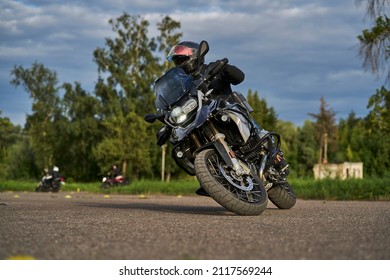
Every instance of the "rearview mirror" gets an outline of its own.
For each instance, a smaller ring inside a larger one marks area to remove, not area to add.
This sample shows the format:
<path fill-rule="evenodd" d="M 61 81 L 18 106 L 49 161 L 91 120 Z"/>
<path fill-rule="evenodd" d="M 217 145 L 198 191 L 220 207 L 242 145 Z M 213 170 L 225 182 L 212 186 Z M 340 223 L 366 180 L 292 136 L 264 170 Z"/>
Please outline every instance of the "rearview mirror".
<path fill-rule="evenodd" d="M 203 41 L 200 42 L 198 54 L 198 58 L 204 57 L 208 52 L 209 50 L 209 46 L 208 42 L 203 40 Z"/>
<path fill-rule="evenodd" d="M 157 115 L 153 114 L 148 114 L 144 116 L 144 120 L 149 123 L 153 123 L 158 119 Z"/>

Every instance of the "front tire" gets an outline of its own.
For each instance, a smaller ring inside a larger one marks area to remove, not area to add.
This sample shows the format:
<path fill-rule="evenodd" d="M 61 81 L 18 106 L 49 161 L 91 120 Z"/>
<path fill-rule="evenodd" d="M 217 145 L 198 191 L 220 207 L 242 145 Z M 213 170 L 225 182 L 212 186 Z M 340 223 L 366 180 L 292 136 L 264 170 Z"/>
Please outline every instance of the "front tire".
<path fill-rule="evenodd" d="M 268 197 L 272 203 L 280 209 L 289 209 L 293 207 L 296 203 L 296 197 L 293 191 L 293 190 L 287 181 L 280 183 L 268 190 Z"/>
<path fill-rule="evenodd" d="M 200 183 L 210 196 L 217 202 L 228 210 L 240 215 L 259 215 L 266 209 L 268 200 L 267 193 L 260 179 L 253 172 L 249 175 L 233 176 L 221 156 L 212 149 L 207 149 L 200 152 L 195 159 L 195 167 L 196 175 Z M 239 188 L 237 186 L 244 188 L 248 187 L 248 185 L 253 185 L 253 188 L 247 191 Z"/>

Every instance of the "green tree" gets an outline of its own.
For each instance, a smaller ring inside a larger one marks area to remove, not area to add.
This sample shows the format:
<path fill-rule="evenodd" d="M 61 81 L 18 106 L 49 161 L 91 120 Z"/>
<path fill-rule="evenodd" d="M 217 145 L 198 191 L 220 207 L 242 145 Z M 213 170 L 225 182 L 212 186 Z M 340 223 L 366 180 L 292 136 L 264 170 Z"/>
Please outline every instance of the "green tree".
<path fill-rule="evenodd" d="M 386 11 L 389 6 L 390 2 L 389 0 L 367 0 L 367 15 L 374 20 L 373 27 L 370 29 L 363 30 L 362 34 L 357 37 L 360 43 L 358 52 L 360 57 L 363 59 L 363 64 L 364 68 L 369 69 L 375 74 L 387 72 L 387 82 L 390 82 L 390 70 L 388 66 L 388 62 L 390 49 L 390 19 L 386 16 Z M 357 0 L 356 2 L 360 5 L 364 0 Z"/>
<path fill-rule="evenodd" d="M 368 107 L 371 111 L 369 112 L 368 119 L 370 123 L 371 128 L 380 130 L 383 135 L 390 136 L 390 93 L 384 86 L 382 88 L 376 91 L 376 93 L 369 98 Z"/>
<path fill-rule="evenodd" d="M 337 147 L 337 143 L 338 131 L 336 123 L 335 118 L 336 113 L 330 107 L 322 96 L 320 99 L 320 112 L 317 114 L 313 113 L 309 113 L 315 120 L 314 124 L 316 139 L 319 143 L 318 163 L 327 163 L 329 154 L 329 160 L 332 161 L 336 159 Z"/>
<path fill-rule="evenodd" d="M 302 128 L 298 128 L 297 151 L 297 166 L 296 168 L 298 177 L 313 177 L 313 167 L 317 161 L 318 142 L 316 138 L 316 129 L 314 124 L 311 120 L 306 120 Z"/>
<path fill-rule="evenodd" d="M 93 148 L 99 143 L 102 138 L 102 132 L 100 122 L 98 118 L 99 106 L 100 104 L 97 98 L 89 94 L 83 89 L 79 83 L 72 84 L 66 83 L 63 86 L 65 93 L 62 100 L 64 117 L 63 122 L 57 123 L 58 131 L 61 136 L 61 144 L 59 148 L 66 151 L 66 153 L 61 153 L 63 160 L 61 164 L 64 171 L 78 181 L 83 181 L 96 180 L 99 173 L 99 169 L 93 155 Z"/>
<path fill-rule="evenodd" d="M 371 155 L 367 164 L 365 164 L 371 174 L 383 176 L 390 173 L 389 171 L 390 165 L 390 146 L 389 141 L 383 141 L 390 137 L 390 93 L 386 88 L 382 87 L 381 89 L 377 90 L 375 94 L 370 97 L 367 108 L 371 109 L 366 119 L 367 121 L 367 135 L 368 149 L 367 153 Z"/>
<path fill-rule="evenodd" d="M 25 68 L 21 66 L 15 66 L 11 73 L 13 77 L 11 84 L 18 86 L 23 86 L 33 100 L 32 109 L 32 114 L 27 116 L 26 125 L 26 129 L 31 137 L 31 144 L 35 157 L 37 166 L 44 167 L 50 167 L 55 163 L 53 158 L 54 154 L 54 146 L 58 138 L 57 133 L 54 127 L 55 120 L 61 115 L 60 99 L 58 95 L 59 86 L 58 85 L 57 73 L 47 68 L 42 64 L 36 62 L 29 68 Z"/>
<path fill-rule="evenodd" d="M 360 155 L 360 151 L 362 150 L 364 143 L 363 139 L 365 134 L 366 134 L 363 121 L 361 118 L 357 118 L 355 113 L 351 112 L 345 120 L 341 119 L 338 126 L 339 132 L 339 142 L 343 160 L 352 162 L 357 161 L 361 161 Z"/>
<path fill-rule="evenodd" d="M 125 13 L 115 20 L 108 20 L 117 36 L 115 39 L 106 38 L 106 49 L 98 48 L 94 51 L 94 60 L 98 66 L 98 72 L 104 74 L 108 75 L 106 82 L 108 86 L 114 90 L 109 92 L 109 102 L 113 102 L 113 106 L 119 106 L 123 112 L 135 112 L 141 116 L 153 109 L 153 95 L 151 85 L 161 72 L 161 69 L 158 64 L 158 60 L 153 53 L 157 47 L 154 39 L 147 38 L 149 22 L 139 16 L 133 16 Z M 116 110 L 110 113 L 115 114 Z M 99 75 L 101 79 L 103 75 Z M 109 106 L 108 109 L 113 109 Z"/>
<path fill-rule="evenodd" d="M 133 131 L 128 130 L 133 129 L 133 125 L 141 122 L 141 116 L 152 109 L 153 95 L 150 86 L 155 78 L 158 65 L 153 53 L 156 48 L 155 42 L 147 37 L 149 22 L 139 16 L 133 16 L 125 13 L 115 20 L 109 21 L 117 37 L 113 39 L 106 38 L 106 49 L 98 48 L 94 51 L 94 61 L 98 64 L 99 78 L 95 92 L 102 102 L 104 118 L 103 124 L 106 130 L 103 140 L 94 150 L 102 168 L 117 163 L 121 164 L 123 172 L 127 174 L 127 168 L 135 153 L 138 146 L 146 145 L 142 150 L 147 154 L 142 154 L 133 165 L 145 172 L 151 169 L 151 165 L 148 148 L 141 137 L 147 135 L 145 126 L 139 126 L 138 137 L 132 138 Z M 137 170 L 130 170 L 129 173 L 136 174 Z M 105 81 L 101 73 L 107 76 Z"/>
<path fill-rule="evenodd" d="M 390 166 L 389 160 L 390 156 L 390 146 L 387 142 L 382 140 L 388 138 L 389 134 L 390 121 L 389 116 L 389 93 L 384 86 L 369 98 L 368 106 L 371 110 L 361 126 L 356 126 L 357 128 L 364 127 L 364 131 L 358 131 L 365 137 L 360 141 L 361 145 L 359 152 L 360 156 L 364 163 L 365 173 L 372 176 L 389 174 L 388 170 Z M 360 43 L 359 54 L 363 60 L 363 67 L 370 70 L 379 77 L 382 73 L 386 73 L 386 83 L 390 83 L 390 70 L 388 62 L 390 51 L 390 19 L 387 17 L 390 0 L 367 0 L 367 14 L 372 20 L 372 28 L 369 30 L 363 30 L 362 34 L 357 37 Z M 360 5 L 364 0 L 357 0 L 356 3 Z M 357 139 L 362 138 L 357 136 Z"/>
<path fill-rule="evenodd" d="M 157 36 L 157 41 L 159 45 L 158 51 L 164 54 L 163 71 L 168 70 L 170 66 L 168 61 L 165 57 L 173 46 L 179 43 L 183 33 L 176 31 L 181 28 L 181 23 L 172 19 L 168 16 L 165 16 L 161 22 L 162 23 L 157 23 L 158 29 L 161 35 Z"/>
<path fill-rule="evenodd" d="M 267 103 L 265 99 L 261 99 L 257 91 L 253 92 L 249 89 L 247 96 L 248 103 L 249 103 L 254 110 L 252 114 L 252 116 L 257 123 L 263 128 L 270 131 L 274 131 L 277 124 L 277 115 L 273 107 L 268 107 Z"/>
<path fill-rule="evenodd" d="M 12 153 L 11 149 L 13 145 L 19 141 L 21 137 L 21 126 L 14 126 L 9 119 L 5 117 L 1 117 L 3 111 L 0 111 L 0 178 L 5 180 L 9 174 L 10 169 L 9 168 L 9 161 L 12 157 Z"/>
<path fill-rule="evenodd" d="M 153 160 L 159 153 L 149 152 L 156 151 L 155 138 L 149 135 L 155 135 L 156 125 L 147 126 L 143 119 L 145 113 L 155 112 L 154 103 L 155 98 L 152 87 L 154 80 L 162 74 L 164 67 L 159 63 L 162 58 L 158 54 L 158 50 L 167 50 L 169 42 L 173 42 L 181 36 L 172 31 L 181 25 L 166 16 L 158 26 L 161 34 L 157 39 L 148 37 L 149 22 L 140 16 L 132 16 L 125 13 L 115 20 L 109 21 L 117 37 L 113 39 L 106 38 L 106 48 L 99 48 L 94 51 L 94 59 L 98 66 L 99 78 L 95 91 L 102 104 L 103 125 L 105 129 L 103 140 L 94 150 L 101 168 L 106 168 L 115 162 L 121 164 L 123 172 L 136 176 L 149 175 L 153 169 L 152 162 L 161 162 Z"/>
<path fill-rule="evenodd" d="M 9 156 L 7 162 L 7 168 L 5 169 L 7 172 L 7 179 L 25 179 L 38 178 L 41 174 L 41 167 L 37 167 L 35 163 L 35 156 L 31 147 L 31 138 L 23 132 L 22 133 L 20 139 L 14 144 L 9 148 Z"/>

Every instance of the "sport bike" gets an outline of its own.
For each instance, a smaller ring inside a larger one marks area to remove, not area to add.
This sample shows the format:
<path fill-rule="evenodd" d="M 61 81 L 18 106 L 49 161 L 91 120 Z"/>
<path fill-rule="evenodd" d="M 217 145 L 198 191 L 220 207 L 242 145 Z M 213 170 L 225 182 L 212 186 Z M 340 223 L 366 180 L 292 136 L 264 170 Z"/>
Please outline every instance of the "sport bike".
<path fill-rule="evenodd" d="M 267 208 L 268 198 L 278 207 L 286 209 L 294 206 L 296 200 L 293 190 L 285 178 L 278 172 L 273 163 L 280 149 L 281 140 L 278 133 L 261 131 L 249 114 L 252 109 L 242 94 L 233 91 L 234 102 L 228 102 L 222 99 L 213 98 L 212 91 L 207 87 L 229 61 L 225 58 L 212 65 L 211 69 L 207 69 L 200 79 L 195 80 L 178 67 L 173 67 L 155 82 L 155 89 L 157 114 L 149 114 L 144 117 L 147 122 L 152 123 L 158 120 L 165 125 L 157 132 L 157 144 L 161 146 L 169 140 L 172 145 L 172 156 L 176 163 L 186 172 L 191 175 L 195 175 L 203 188 L 213 199 L 228 210 L 240 215 L 259 215 Z M 201 41 L 198 52 L 198 61 L 202 61 L 209 49 L 208 42 Z"/>

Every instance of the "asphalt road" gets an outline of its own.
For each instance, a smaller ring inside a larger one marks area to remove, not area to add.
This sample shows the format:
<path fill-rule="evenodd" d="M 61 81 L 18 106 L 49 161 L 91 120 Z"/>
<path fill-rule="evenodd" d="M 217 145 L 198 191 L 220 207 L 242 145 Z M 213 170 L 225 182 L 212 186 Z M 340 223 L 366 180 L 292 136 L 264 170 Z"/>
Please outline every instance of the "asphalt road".
<path fill-rule="evenodd" d="M 31 258 L 45 260 L 149 260 L 153 259 L 168 260 L 187 259 L 200 260 L 252 260 L 256 259 L 285 260 L 315 259 L 322 260 L 349 260 L 390 260 L 390 202 L 348 201 L 312 201 L 298 200 L 296 206 L 289 210 L 278 210 L 269 201 L 268 208 L 259 216 L 242 217 L 227 211 L 210 198 L 195 196 L 176 197 L 172 196 L 154 196 L 142 197 L 126 195 L 112 195 L 108 196 L 85 193 L 26 193 L 4 192 L 0 194 L 0 259 Z"/>

